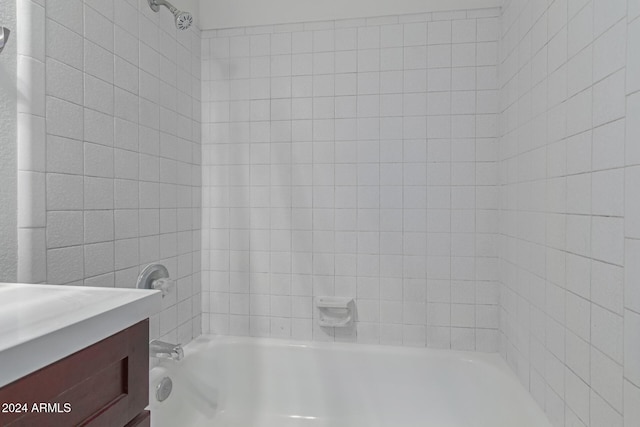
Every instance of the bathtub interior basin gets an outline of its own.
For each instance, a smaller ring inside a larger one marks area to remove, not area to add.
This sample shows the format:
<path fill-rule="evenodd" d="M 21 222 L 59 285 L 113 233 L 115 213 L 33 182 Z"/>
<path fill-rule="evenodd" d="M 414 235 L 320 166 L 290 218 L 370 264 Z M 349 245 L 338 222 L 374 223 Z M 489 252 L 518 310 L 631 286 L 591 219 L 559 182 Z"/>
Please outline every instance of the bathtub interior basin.
<path fill-rule="evenodd" d="M 150 405 L 153 426 L 218 427 L 397 427 L 546 427 L 550 426 L 545 416 L 498 355 L 423 349 L 417 349 L 330 343 L 304 344 L 267 339 L 203 336 L 186 346 L 184 359 L 179 362 L 165 362 L 151 370 Z M 155 387 L 162 378 L 169 376 L 173 382 L 173 392 L 167 400 L 158 402 L 155 395 Z"/>

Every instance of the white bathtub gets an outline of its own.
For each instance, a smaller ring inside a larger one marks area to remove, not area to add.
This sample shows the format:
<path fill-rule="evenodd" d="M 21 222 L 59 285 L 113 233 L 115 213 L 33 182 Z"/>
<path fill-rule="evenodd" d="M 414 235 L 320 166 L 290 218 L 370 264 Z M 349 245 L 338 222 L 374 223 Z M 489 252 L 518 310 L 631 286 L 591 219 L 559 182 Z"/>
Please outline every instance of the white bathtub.
<path fill-rule="evenodd" d="M 300 343 L 265 339 L 203 336 L 185 347 L 185 358 L 180 362 L 165 362 L 151 371 L 151 407 L 153 427 L 302 427 L 481 427 L 550 427 L 544 415 L 498 355 L 422 349 L 416 349 L 348 344 Z M 163 403 L 155 399 L 155 386 L 164 375 L 173 379 L 173 393 Z"/>

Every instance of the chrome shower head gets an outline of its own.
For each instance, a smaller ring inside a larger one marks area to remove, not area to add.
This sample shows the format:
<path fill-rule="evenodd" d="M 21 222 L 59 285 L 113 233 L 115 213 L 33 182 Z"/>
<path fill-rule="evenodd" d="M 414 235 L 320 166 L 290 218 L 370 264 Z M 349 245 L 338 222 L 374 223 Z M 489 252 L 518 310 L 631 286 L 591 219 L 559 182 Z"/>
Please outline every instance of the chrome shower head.
<path fill-rule="evenodd" d="M 158 12 L 161 6 L 167 7 L 175 17 L 175 24 L 178 29 L 182 30 L 186 30 L 191 26 L 193 22 L 193 18 L 191 14 L 187 12 L 181 11 L 165 0 L 148 0 L 149 6 L 154 12 Z"/>
<path fill-rule="evenodd" d="M 193 23 L 193 19 L 192 15 L 188 12 L 180 11 L 176 10 L 174 13 L 176 27 L 181 30 L 185 30 L 189 28 Z"/>

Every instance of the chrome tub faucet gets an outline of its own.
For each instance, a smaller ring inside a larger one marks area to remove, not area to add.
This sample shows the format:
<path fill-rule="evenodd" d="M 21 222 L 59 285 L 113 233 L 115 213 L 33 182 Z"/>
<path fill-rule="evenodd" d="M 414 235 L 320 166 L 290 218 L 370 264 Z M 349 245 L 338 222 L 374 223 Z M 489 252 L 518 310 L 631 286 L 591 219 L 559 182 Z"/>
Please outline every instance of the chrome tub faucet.
<path fill-rule="evenodd" d="M 183 359 L 184 353 L 182 345 L 178 344 L 173 344 L 157 340 L 155 340 L 150 342 L 149 347 L 149 353 L 151 357 L 162 359 L 170 359 L 176 361 Z"/>

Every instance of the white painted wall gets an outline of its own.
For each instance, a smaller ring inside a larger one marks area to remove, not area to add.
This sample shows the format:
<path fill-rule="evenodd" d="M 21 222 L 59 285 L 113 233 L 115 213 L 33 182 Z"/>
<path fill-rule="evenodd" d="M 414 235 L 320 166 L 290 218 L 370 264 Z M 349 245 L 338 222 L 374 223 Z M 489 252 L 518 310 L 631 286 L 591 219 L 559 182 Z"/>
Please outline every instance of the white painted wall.
<path fill-rule="evenodd" d="M 230 28 L 235 27 L 343 19 L 348 19 L 377 16 L 480 8 L 501 6 L 504 0 L 348 0 L 268 0 L 200 0 L 200 13 L 199 20 L 201 29 Z M 195 0 L 180 0 L 184 2 Z"/>
<path fill-rule="evenodd" d="M 16 18 L 16 0 L 0 0 L 0 25 L 6 26 L 13 31 L 8 45 L 0 56 L 0 281 L 15 281 L 17 260 L 17 201 L 16 170 L 17 164 L 16 141 L 16 36 L 15 28 Z"/>

